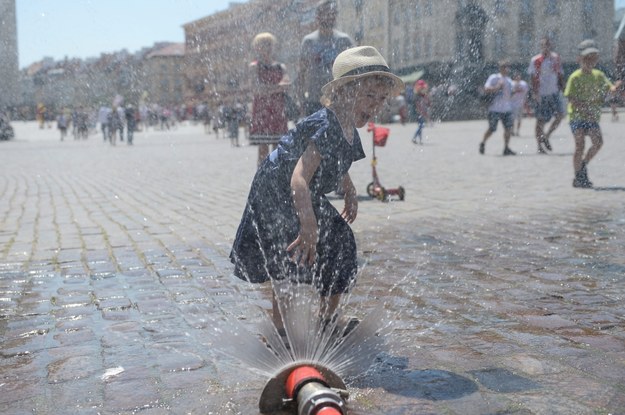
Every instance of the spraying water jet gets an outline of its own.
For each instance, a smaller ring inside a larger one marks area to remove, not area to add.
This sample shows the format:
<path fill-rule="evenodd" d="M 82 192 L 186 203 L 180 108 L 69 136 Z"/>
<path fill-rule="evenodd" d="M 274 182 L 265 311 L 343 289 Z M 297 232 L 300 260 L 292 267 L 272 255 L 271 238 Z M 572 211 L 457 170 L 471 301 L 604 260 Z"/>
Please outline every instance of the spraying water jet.
<path fill-rule="evenodd" d="M 262 413 L 270 413 L 282 410 L 297 409 L 297 415 L 346 415 L 346 409 L 345 400 L 348 396 L 345 383 L 338 375 L 328 368 L 313 362 L 297 362 L 283 367 L 277 374 L 268 381 L 263 390 L 259 403 L 259 408 Z"/>

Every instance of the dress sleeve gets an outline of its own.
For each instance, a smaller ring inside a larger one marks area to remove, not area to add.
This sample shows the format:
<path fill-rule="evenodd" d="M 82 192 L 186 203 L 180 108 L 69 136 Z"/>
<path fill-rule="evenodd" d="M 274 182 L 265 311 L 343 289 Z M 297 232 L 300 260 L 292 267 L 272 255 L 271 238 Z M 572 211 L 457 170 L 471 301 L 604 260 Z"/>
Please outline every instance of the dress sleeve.
<path fill-rule="evenodd" d="M 311 127 L 310 142 L 313 142 L 316 146 L 320 154 L 322 159 L 327 159 L 334 156 L 337 150 L 336 148 L 337 138 L 334 134 L 328 119 L 324 117 L 323 119 L 318 119 L 311 123 Z"/>
<path fill-rule="evenodd" d="M 353 161 L 357 161 L 365 158 L 366 156 L 362 144 L 360 137 L 357 131 L 355 131 L 352 146 Z"/>

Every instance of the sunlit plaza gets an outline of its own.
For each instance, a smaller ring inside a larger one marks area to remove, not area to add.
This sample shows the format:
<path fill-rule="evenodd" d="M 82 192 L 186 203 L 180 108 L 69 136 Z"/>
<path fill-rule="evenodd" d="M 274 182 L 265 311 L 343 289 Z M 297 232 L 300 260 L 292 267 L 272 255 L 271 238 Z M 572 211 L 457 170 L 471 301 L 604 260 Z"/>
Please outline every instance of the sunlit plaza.
<path fill-rule="evenodd" d="M 352 176 L 360 198 L 359 216 L 353 226 L 358 243 L 360 269 L 357 285 L 346 306 L 349 313 L 363 318 L 381 303 L 392 318 L 392 332 L 384 337 L 386 347 L 367 376 L 350 385 L 349 414 L 486 413 L 618 413 L 623 408 L 624 338 L 622 314 L 625 231 L 622 122 L 612 122 L 604 115 L 605 148 L 588 168 L 596 189 L 571 188 L 573 143 L 570 131 L 563 125 L 552 138 L 553 155 L 536 155 L 531 119 L 526 119 L 520 135 L 511 141 L 517 157 L 502 157 L 500 131 L 489 143 L 485 156 L 476 149 L 486 121 L 440 123 L 427 127 L 423 146 L 410 142 L 416 124 L 391 124 L 387 146 L 376 148 L 377 172 L 384 187 L 405 187 L 405 201 L 370 199 L 365 190 L 371 179 L 371 135 L 364 129 L 359 131 L 369 157 L 353 165 Z M 0 237 L 2 296 L 2 413 L 219 413 L 258 413 L 258 398 L 266 380 L 219 353 L 211 329 L 227 316 L 253 331 L 270 305 L 267 292 L 235 279 L 227 257 L 255 167 L 256 147 L 247 146 L 241 129 L 241 147 L 232 147 L 230 140 L 204 133 L 201 125 L 179 125 L 175 130 L 138 132 L 133 147 L 122 141 L 111 147 L 98 133 L 85 140 L 59 140 L 57 131 L 28 123 L 15 123 L 18 139 L 2 143 L 2 230 Z"/>
<path fill-rule="evenodd" d="M 0 414 L 67 414 L 480 415 L 625 414 L 625 139 L 624 135 L 625 0 L 358 0 L 138 1 L 103 5 L 85 0 L 56 0 L 51 4 L 25 0 L 0 0 Z M 333 307 L 334 294 L 324 298 L 315 278 L 335 283 L 357 264 L 356 281 Z M 252 285 L 240 264 L 254 261 L 272 282 Z M 275 154 L 265 158 L 271 146 L 296 119 L 305 120 Z M 348 168 L 355 195 L 340 168 L 360 156 L 355 123 L 366 156 Z M 293 266 L 292 259 L 311 251 L 313 264 Z M 536 120 L 563 116 L 553 132 Z M 241 228 L 257 236 L 273 237 L 241 240 Z"/>

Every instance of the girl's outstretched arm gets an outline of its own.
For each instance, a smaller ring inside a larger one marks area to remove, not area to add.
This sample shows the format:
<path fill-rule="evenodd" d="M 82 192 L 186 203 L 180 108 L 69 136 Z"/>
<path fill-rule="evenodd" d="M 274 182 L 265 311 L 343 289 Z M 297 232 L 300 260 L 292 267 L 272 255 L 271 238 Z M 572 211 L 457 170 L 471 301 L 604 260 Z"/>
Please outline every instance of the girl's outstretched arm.
<path fill-rule="evenodd" d="M 321 157 L 314 143 L 310 143 L 298 161 L 293 172 L 291 179 L 291 188 L 294 205 L 300 224 L 300 229 L 298 237 L 287 247 L 287 251 L 292 254 L 292 259 L 302 265 L 313 266 L 316 255 L 316 246 L 318 238 L 318 232 L 317 219 L 313 210 L 309 184 L 321 161 Z"/>

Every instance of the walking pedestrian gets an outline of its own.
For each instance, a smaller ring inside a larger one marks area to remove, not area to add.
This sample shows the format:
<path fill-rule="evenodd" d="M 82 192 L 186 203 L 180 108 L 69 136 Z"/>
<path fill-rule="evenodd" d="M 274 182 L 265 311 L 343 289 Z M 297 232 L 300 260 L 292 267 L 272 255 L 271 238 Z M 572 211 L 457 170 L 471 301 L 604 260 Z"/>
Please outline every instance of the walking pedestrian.
<path fill-rule="evenodd" d="M 422 144 L 422 133 L 425 125 L 429 120 L 429 111 L 431 103 L 430 95 L 427 83 L 421 79 L 416 81 L 413 89 L 414 91 L 413 97 L 418 126 L 412 139 L 412 142 Z"/>
<path fill-rule="evenodd" d="M 564 94 L 569 99 L 568 110 L 570 126 L 575 140 L 575 150 L 573 158 L 573 164 L 575 176 L 573 182 L 573 187 L 580 188 L 589 188 L 593 186 L 588 177 L 587 166 L 590 161 L 598 152 L 603 145 L 603 141 L 599 122 L 601 114 L 601 108 L 604 102 L 606 93 L 615 92 L 622 82 L 618 80 L 614 85 L 609 81 L 603 72 L 595 68 L 599 60 L 599 50 L 593 40 L 585 40 L 578 45 L 580 68 L 571 74 L 567 82 Z M 590 138 L 592 145 L 585 154 L 585 136 Z"/>
<path fill-rule="evenodd" d="M 320 296 L 320 322 L 335 321 L 337 309 L 342 294 L 348 292 L 355 282 L 357 264 L 355 239 L 349 225 L 356 219 L 358 204 L 357 193 L 348 173 L 351 163 L 366 157 L 356 128 L 361 128 L 370 120 L 389 98 L 400 93 L 404 86 L 402 80 L 391 73 L 384 59 L 374 47 L 364 46 L 346 50 L 337 57 L 333 67 L 333 80 L 322 88 L 324 108 L 301 121 L 280 140 L 278 147 L 262 163 L 255 175 L 230 256 L 231 261 L 235 264 L 235 276 L 253 283 L 287 279 L 291 282 L 313 284 Z M 333 191 L 341 181 L 345 192 L 345 206 L 340 214 L 325 195 Z M 274 326 L 283 334 L 284 328 L 274 290 L 273 309 Z"/>
<path fill-rule="evenodd" d="M 110 108 L 105 106 L 101 106 L 98 112 L 98 123 L 99 121 L 101 127 L 101 131 L 103 135 L 103 140 L 106 141 L 109 139 L 109 127 L 108 129 L 109 115 L 111 111 L 111 109 Z"/>
<path fill-rule="evenodd" d="M 84 107 L 79 107 L 76 114 L 76 126 L 75 124 L 77 138 L 86 139 L 88 138 L 89 124 L 89 116 Z"/>
<path fill-rule="evenodd" d="M 115 145 L 116 141 L 117 133 L 121 126 L 122 122 L 119 112 L 115 106 L 114 106 L 108 114 L 107 118 L 108 126 L 108 132 L 109 138 L 111 145 Z"/>
<path fill-rule="evenodd" d="M 133 145 L 134 132 L 136 128 L 137 112 L 133 105 L 129 103 L 125 110 L 125 114 L 127 134 L 127 145 Z"/>
<path fill-rule="evenodd" d="M 274 150 L 282 135 L 287 132 L 286 103 L 286 91 L 290 84 L 286 66 L 274 60 L 275 47 L 277 42 L 276 38 L 270 33 L 265 32 L 255 36 L 252 45 L 256 59 L 250 65 L 250 88 L 253 94 L 252 113 L 249 134 L 250 144 L 258 146 L 258 166 L 268 156 L 270 145 Z"/>
<path fill-rule="evenodd" d="M 119 131 L 120 141 L 124 142 L 124 126 L 126 118 L 125 117 L 125 111 L 123 106 L 119 105 L 117 108 L 119 123 L 117 126 Z"/>
<path fill-rule="evenodd" d="M 58 114 L 57 121 L 57 127 L 60 132 L 60 139 L 62 142 L 67 135 L 68 122 L 68 118 L 66 115 L 64 110 L 63 109 L 59 115 Z"/>
<path fill-rule="evenodd" d="M 509 147 L 510 138 L 513 125 L 512 108 L 511 96 L 512 94 L 512 80 L 508 77 L 509 69 L 509 63 L 505 60 L 499 61 L 499 73 L 491 74 L 484 85 L 484 92 L 487 94 L 494 94 L 494 98 L 488 109 L 488 127 L 479 146 L 479 153 L 484 155 L 486 142 L 489 138 L 496 130 L 498 122 L 501 120 L 504 130 L 504 145 L 503 156 L 516 155 Z"/>
<path fill-rule="evenodd" d="M 336 0 L 322 0 L 317 4 L 316 13 L 317 30 L 305 36 L 301 44 L 299 70 L 296 85 L 298 91 L 297 95 L 303 116 L 307 116 L 323 108 L 320 102 L 321 94 L 321 89 L 324 85 L 332 80 L 332 66 L 338 54 L 347 49 L 353 47 L 354 43 L 350 36 L 335 29 L 336 20 L 338 13 Z"/>
<path fill-rule="evenodd" d="M 538 148 L 538 153 L 543 154 L 552 149 L 549 139 L 551 135 L 559 125 L 564 116 L 564 108 L 560 94 L 564 87 L 564 78 L 560 55 L 552 51 L 552 45 L 551 41 L 548 37 L 544 37 L 541 41 L 542 52 L 532 58 L 528 69 L 528 73 L 531 78 L 531 98 L 533 102 L 536 121 L 536 127 L 535 131 Z M 553 121 L 545 134 L 544 130 L 546 125 L 553 117 Z"/>
<path fill-rule="evenodd" d="M 514 125 L 512 135 L 520 136 L 521 123 L 524 115 L 529 86 L 521 77 L 521 73 L 516 73 L 513 80 L 512 87 L 512 109 Z"/>

